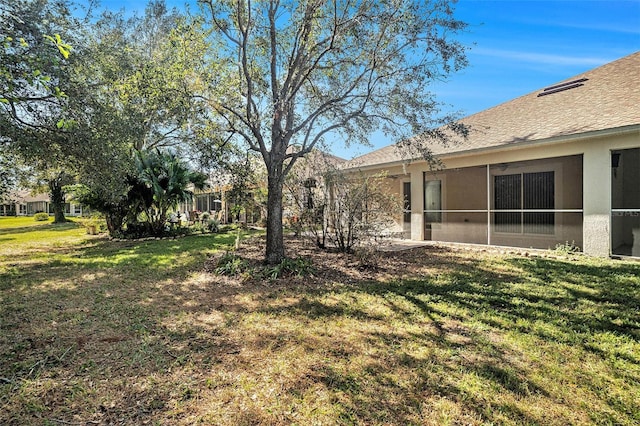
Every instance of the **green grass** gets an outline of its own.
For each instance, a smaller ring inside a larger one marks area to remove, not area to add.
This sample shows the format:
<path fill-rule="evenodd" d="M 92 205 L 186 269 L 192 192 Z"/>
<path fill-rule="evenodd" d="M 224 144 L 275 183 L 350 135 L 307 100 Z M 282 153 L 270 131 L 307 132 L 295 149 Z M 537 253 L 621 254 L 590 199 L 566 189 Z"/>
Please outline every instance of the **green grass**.
<path fill-rule="evenodd" d="M 409 261 L 397 257 L 398 270 L 365 278 L 347 275 L 314 285 L 302 276 L 287 281 L 241 282 L 207 273 L 202 266 L 211 254 L 234 246 L 235 233 L 141 242 L 116 242 L 86 234 L 85 229 L 73 223 L 56 226 L 31 221 L 8 226 L 0 219 L 0 424 L 229 424 L 400 424 L 558 424 L 640 424 L 640 264 L 581 257 L 525 257 L 437 248 L 417 249 Z"/>
<path fill-rule="evenodd" d="M 40 222 L 34 220 L 33 216 L 25 216 L 13 217 L 9 216 L 5 217 L 0 216 L 0 231 L 4 231 L 8 229 L 15 228 L 31 228 L 34 226 L 40 225 L 41 226 L 51 222 L 51 217 L 48 222 L 44 221 Z"/>

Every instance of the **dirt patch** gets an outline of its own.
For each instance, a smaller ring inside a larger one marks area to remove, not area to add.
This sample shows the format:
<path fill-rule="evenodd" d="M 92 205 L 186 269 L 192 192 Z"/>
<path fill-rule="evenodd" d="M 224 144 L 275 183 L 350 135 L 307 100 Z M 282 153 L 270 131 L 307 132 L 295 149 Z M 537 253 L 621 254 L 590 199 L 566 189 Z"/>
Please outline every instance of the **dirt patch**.
<path fill-rule="evenodd" d="M 317 287 L 331 285 L 335 283 L 347 284 L 356 282 L 395 279 L 411 276 L 428 274 L 430 270 L 457 257 L 459 249 L 442 246 L 432 245 L 396 251 L 381 251 L 381 246 L 373 245 L 359 248 L 352 253 L 342 253 L 330 248 L 326 249 L 318 248 L 313 240 L 288 235 L 285 239 L 286 257 L 293 259 L 303 258 L 311 263 L 311 273 L 301 275 L 287 274 L 277 279 L 265 279 L 264 271 L 269 268 L 264 265 L 265 247 L 264 237 L 257 237 L 245 240 L 235 254 L 247 263 L 250 273 L 225 278 L 219 283 L 252 286 L 300 285 Z M 205 262 L 205 270 L 211 273 L 215 271 L 224 253 L 218 253 Z"/>

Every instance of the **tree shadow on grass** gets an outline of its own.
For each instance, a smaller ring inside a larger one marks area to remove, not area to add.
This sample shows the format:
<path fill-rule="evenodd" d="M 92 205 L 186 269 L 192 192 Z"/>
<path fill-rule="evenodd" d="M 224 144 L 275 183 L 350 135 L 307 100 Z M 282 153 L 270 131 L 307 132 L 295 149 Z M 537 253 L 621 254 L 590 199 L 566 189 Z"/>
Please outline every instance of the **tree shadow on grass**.
<path fill-rule="evenodd" d="M 115 242 L 104 239 L 96 239 L 87 242 L 88 246 L 55 247 L 46 249 L 49 255 L 35 262 L 29 261 L 31 255 L 27 253 L 12 256 L 10 265 L 18 266 L 17 270 L 13 269 L 0 274 L 0 282 L 5 290 L 10 288 L 12 282 L 18 281 L 29 287 L 34 288 L 47 281 L 65 280 L 78 285 L 85 283 L 84 277 L 88 273 L 107 273 L 117 283 L 120 277 L 125 280 L 163 277 L 174 273 L 178 270 L 186 273 L 200 268 L 206 257 L 203 253 L 216 248 L 221 249 L 232 247 L 235 236 L 220 234 L 218 235 L 197 235 L 174 239 Z M 67 256 L 61 259 L 59 255 Z"/>
<path fill-rule="evenodd" d="M 521 268 L 533 276 L 545 281 L 561 282 L 576 285 L 576 287 L 564 287 L 577 299 L 589 299 L 596 303 L 611 302 L 628 306 L 635 305 L 640 307 L 640 263 L 608 263 L 604 265 L 587 265 L 570 260 L 565 261 L 549 259 L 511 258 L 506 261 Z"/>
<path fill-rule="evenodd" d="M 640 313 L 637 308 L 640 304 L 640 264 L 620 263 L 594 266 L 579 264 L 570 260 L 564 261 L 545 259 L 530 259 L 514 258 L 507 261 L 520 268 L 543 283 L 554 283 L 558 297 L 547 300 L 549 308 L 555 308 L 556 312 L 550 311 L 548 317 L 555 321 L 562 320 L 566 325 L 566 330 L 577 333 L 602 333 L 611 332 L 637 341 L 640 340 Z M 639 363 L 640 356 L 634 362 Z"/>
<path fill-rule="evenodd" d="M 189 241 L 171 240 L 117 243 L 102 241 L 91 247 L 71 249 L 78 254 L 69 263 L 52 261 L 43 276 L 40 265 L 26 265 L 22 271 L 1 275 L 15 283 L 2 289 L 12 302 L 1 307 L 0 376 L 19 384 L 22 379 L 69 377 L 74 384 L 101 383 L 95 398 L 77 402 L 86 419 L 172 422 L 187 418 L 189 409 L 198 410 L 198 397 L 227 398 L 226 415 L 281 424 L 296 421 L 277 409 L 278 417 L 261 406 L 260 386 L 279 384 L 279 404 L 314 404 L 304 396 L 321 390 L 341 417 L 334 422 L 406 424 L 423 422 L 443 400 L 460 411 L 451 415 L 462 423 L 540 423 L 541 419 L 524 408 L 528 402 L 558 404 L 558 397 L 538 381 L 541 367 L 504 339 L 506 335 L 533 333 L 541 342 L 582 343 L 585 321 L 593 331 L 613 331 L 634 338 L 629 324 L 605 316 L 590 320 L 591 311 L 582 311 L 576 303 L 586 293 L 598 309 L 632 310 L 637 287 L 630 278 L 626 285 L 628 304 L 617 290 L 606 290 L 593 281 L 607 276 L 598 268 L 574 266 L 560 260 L 504 258 L 506 266 L 493 270 L 480 258 L 445 249 L 415 249 L 409 256 L 391 255 L 396 267 L 381 268 L 380 273 L 388 278 L 358 278 L 337 264 L 328 267 L 329 281 L 300 278 L 232 283 L 210 274 L 193 281 L 189 276 L 205 262 L 202 253 L 214 244 L 231 245 L 235 235 Z M 30 416 L 56 415 L 68 422 L 64 409 L 74 401 L 59 400 Z M 412 262 L 420 262 L 429 269 L 418 279 L 403 276 Z M 635 266 L 607 267 L 626 276 L 639 275 Z M 46 281 L 64 280 L 74 284 L 63 288 L 40 286 Z M 534 326 L 545 322 L 556 330 L 552 336 Z M 8 395 L 0 397 L 0 404 L 8 400 L 21 410 L 27 408 Z M 619 357 L 605 349 L 597 358 Z M 616 414 L 630 408 L 610 403 Z M 213 376 L 219 381 L 205 388 L 201 385 Z M 244 385 L 258 390 L 244 391 L 237 378 L 242 375 Z M 562 420 L 576 422 L 565 410 Z M 134 390 L 114 396 L 127 386 Z M 62 385 L 70 393 L 72 382 Z"/>
<path fill-rule="evenodd" d="M 320 383 L 331 393 L 341 395 L 340 409 L 344 418 L 357 422 L 390 422 L 394 424 L 409 424 L 420 418 L 426 400 L 450 399 L 457 402 L 466 391 L 445 377 L 460 378 L 460 368 L 468 374 L 475 374 L 502 387 L 507 392 L 520 396 L 526 392 L 544 395 L 544 391 L 524 376 L 517 376 L 515 367 L 503 368 L 509 357 L 500 355 L 505 349 L 482 341 L 482 350 L 496 353 L 501 359 L 494 364 L 489 362 L 446 365 L 442 358 L 427 360 L 415 358 L 403 349 L 409 344 L 418 344 L 439 351 L 447 351 L 461 344 L 455 341 L 460 331 L 451 330 L 451 322 L 460 323 L 469 317 L 464 314 L 458 315 L 441 311 L 439 305 L 453 301 L 460 306 L 459 294 L 469 292 L 468 279 L 478 267 L 478 261 L 460 258 L 456 264 L 463 269 L 460 274 L 450 279 L 437 278 L 437 283 L 427 280 L 404 280 L 388 282 L 370 281 L 353 282 L 340 287 L 305 289 L 302 296 L 285 305 L 269 306 L 268 297 L 259 298 L 261 307 L 253 310 L 274 317 L 288 316 L 303 324 L 321 322 L 325 319 L 334 322 L 357 322 L 369 324 L 374 328 L 385 327 L 385 321 L 405 321 L 409 323 L 415 318 L 428 325 L 431 331 L 419 334 L 354 331 L 366 345 L 366 350 L 383 355 L 368 357 L 375 361 L 363 370 L 351 371 L 345 367 L 349 359 L 362 357 L 364 350 L 353 346 L 339 337 L 315 339 L 305 348 L 315 360 L 318 349 L 334 361 L 314 367 L 309 375 L 302 379 L 310 387 Z M 463 406 L 464 415 L 470 419 L 497 420 L 491 415 L 487 414 L 483 402 L 467 396 Z M 393 318 L 368 307 L 366 301 L 358 301 L 359 295 L 375 298 L 393 312 Z M 500 408 L 500 414 L 530 422 L 534 420 L 513 406 Z M 263 345 L 280 340 L 287 341 L 276 328 L 267 334 L 254 338 Z M 421 370 L 424 377 L 411 380 L 393 378 L 399 365 L 404 372 L 400 375 L 414 375 Z M 484 272 L 483 281 L 497 281 L 508 276 L 504 273 L 494 274 Z M 469 337 L 461 345 L 465 347 L 480 345 L 471 331 L 466 330 Z M 437 373 L 430 372 L 431 361 L 439 364 Z M 430 258 L 433 264 L 447 265 L 445 260 Z M 291 288 L 286 293 L 291 299 Z"/>
<path fill-rule="evenodd" d="M 544 374 L 540 371 L 522 371 L 522 365 L 512 361 L 525 355 L 511 352 L 507 343 L 496 343 L 487 338 L 486 334 L 467 330 L 462 339 L 451 328 L 451 322 L 484 324 L 498 334 L 511 333 L 536 335 L 540 341 L 578 346 L 596 355 L 604 362 L 608 359 L 624 359 L 638 365 L 638 357 L 616 351 L 615 345 L 595 350 L 588 340 L 592 334 L 612 332 L 637 344 L 638 316 L 636 298 L 639 287 L 640 265 L 612 265 L 600 267 L 574 264 L 572 260 L 507 258 L 505 262 L 515 267 L 507 271 L 495 272 L 482 267 L 481 263 L 464 257 L 457 259 L 449 253 L 447 257 L 456 264 L 456 268 L 444 270 L 430 278 L 396 280 L 388 282 L 362 281 L 331 289 L 330 293 L 363 294 L 381 299 L 396 314 L 395 321 L 399 316 L 416 317 L 415 311 L 432 330 L 419 335 L 373 333 L 365 338 L 369 345 L 380 350 L 409 341 L 445 351 L 457 352 L 461 347 L 475 359 L 470 361 L 458 360 L 451 367 L 441 360 L 438 375 L 417 385 L 414 390 L 397 384 L 374 392 L 370 398 L 396 392 L 402 393 L 408 399 L 424 390 L 458 401 L 468 390 L 444 379 L 445 385 L 433 384 L 437 377 L 459 377 L 461 368 L 467 375 L 476 376 L 500 388 L 515 401 L 526 397 L 556 399 L 545 387 L 529 376 Z M 263 307 L 258 311 L 275 315 L 290 315 L 301 317 L 300 321 L 315 320 L 324 315 L 333 321 L 352 319 L 374 323 L 384 322 L 384 317 L 361 304 L 350 306 L 346 303 L 327 303 L 320 289 L 295 303 L 275 308 Z M 464 406 L 483 421 L 500 421 L 504 418 L 536 423 L 541 420 L 520 410 L 514 402 L 492 403 L 500 407 L 495 415 L 486 410 L 487 401 L 466 395 Z M 375 414 L 357 408 L 372 406 L 362 403 L 362 389 L 344 385 L 331 370 L 318 380 L 336 391 L 349 394 L 345 414 L 367 421 L 376 421 Z M 379 365 L 377 376 L 384 377 L 391 373 L 396 365 L 405 363 L 410 356 L 400 351 Z M 406 411 L 385 398 L 388 413 L 380 415 L 409 423 L 415 414 Z M 625 418 L 630 406 L 607 398 L 607 402 L 621 417 L 606 415 L 611 420 Z M 583 378 L 584 386 L 598 392 L 598 379 Z M 413 369 L 423 363 L 428 367 L 432 360 L 414 360 Z M 621 276 L 625 277 L 623 288 L 612 289 Z M 595 307 L 587 310 L 578 302 L 585 299 Z M 632 374 L 625 378 L 632 383 L 639 378 Z M 567 281 L 586 288 L 566 287 Z"/>

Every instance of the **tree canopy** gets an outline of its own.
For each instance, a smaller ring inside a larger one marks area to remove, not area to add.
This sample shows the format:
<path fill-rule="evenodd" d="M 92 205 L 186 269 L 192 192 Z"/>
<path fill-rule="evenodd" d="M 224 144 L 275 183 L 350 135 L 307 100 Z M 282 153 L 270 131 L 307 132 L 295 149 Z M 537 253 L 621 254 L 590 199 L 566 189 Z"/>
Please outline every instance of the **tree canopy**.
<path fill-rule="evenodd" d="M 206 7 L 215 42 L 214 61 L 225 66 L 219 77 L 237 81 L 237 90 L 224 91 L 214 105 L 215 110 L 223 119 L 227 130 L 243 140 L 249 148 L 260 153 L 265 163 L 268 177 L 267 263 L 279 263 L 284 257 L 282 226 L 282 189 L 284 178 L 298 159 L 323 142 L 340 140 L 345 143 L 364 142 L 373 131 L 379 129 L 399 140 L 429 131 L 450 120 L 438 116 L 438 104 L 429 89 L 430 82 L 442 79 L 466 65 L 465 48 L 453 38 L 466 25 L 454 18 L 452 2 L 440 0 L 387 1 L 369 0 L 356 1 L 344 0 L 221 0 L 200 0 Z"/>
<path fill-rule="evenodd" d="M 70 13 L 66 4 L 62 2 L 55 3 L 28 0 L 23 2 L 14 2 L 0 4 L 0 19 L 2 23 L 2 30 L 0 34 L 0 102 L 3 112 L 2 130 L 6 131 L 6 121 L 9 117 L 24 127 L 43 127 L 42 119 L 56 118 L 59 105 L 57 101 L 65 97 L 64 88 L 67 76 L 64 71 L 65 61 L 69 58 L 72 47 L 68 42 L 70 31 L 69 19 Z"/>
<path fill-rule="evenodd" d="M 122 218 L 131 216 L 125 212 L 137 182 L 139 171 L 135 166 L 140 153 L 157 149 L 191 159 L 194 164 L 212 162 L 227 143 L 221 142 L 208 107 L 212 65 L 206 58 L 210 48 L 206 33 L 197 17 L 190 17 L 166 6 L 163 0 L 150 1 L 143 14 L 126 17 L 123 12 L 106 11 L 101 15 L 78 18 L 79 11 L 71 0 L 28 0 L 0 6 L 0 15 L 9 24 L 0 35 L 0 138 L 3 145 L 3 162 L 8 152 L 22 159 L 25 164 L 52 177 L 51 183 L 55 183 L 59 172 L 77 177 L 90 191 L 92 204 L 115 215 L 111 221 L 117 230 Z M 2 172 L 0 188 L 6 192 L 13 175 Z M 64 201 L 64 190 L 55 185 L 56 192 L 51 198 Z"/>
<path fill-rule="evenodd" d="M 372 132 L 381 130 L 398 141 L 401 148 L 427 156 L 429 152 L 410 137 L 426 133 L 444 141 L 448 135 L 438 129 L 446 123 L 455 131 L 464 131 L 448 117 L 439 115 L 439 103 L 429 90 L 430 82 L 443 79 L 466 65 L 465 47 L 454 38 L 466 25 L 454 17 L 454 1 L 440 0 L 199 0 L 202 13 L 189 16 L 167 8 L 163 0 L 150 1 L 143 16 L 126 17 L 121 13 L 105 12 L 101 17 L 80 19 L 70 0 L 29 0 L 0 5 L 0 16 L 6 24 L 0 35 L 0 141 L 26 160 L 55 170 L 67 168 L 91 187 L 93 196 L 101 197 L 104 205 L 124 206 L 134 187 L 136 153 L 152 149 L 166 149 L 200 164 L 216 163 L 230 145 L 242 145 L 260 155 L 265 165 L 267 188 L 267 263 L 278 263 L 284 259 L 282 185 L 296 161 L 326 143 L 367 143 Z"/>
<path fill-rule="evenodd" d="M 68 153 L 62 129 L 68 127 L 64 119 L 68 97 L 66 90 L 71 87 L 70 63 L 73 59 L 73 45 L 78 38 L 77 27 L 78 20 L 73 18 L 67 2 L 29 1 L 0 4 L 0 18 L 3 24 L 0 35 L 0 144 L 5 158 L 21 159 L 24 163 L 42 172 L 40 176 L 48 174 L 51 178 L 47 186 L 57 189 L 51 196 L 57 223 L 64 220 L 64 202 L 59 191 L 60 166 L 64 163 Z M 2 172 L 0 180 L 4 179 L 5 184 L 0 186 L 0 192 L 9 190 L 6 177 L 11 176 L 11 172 Z M 16 169 L 15 161 L 11 166 Z"/>

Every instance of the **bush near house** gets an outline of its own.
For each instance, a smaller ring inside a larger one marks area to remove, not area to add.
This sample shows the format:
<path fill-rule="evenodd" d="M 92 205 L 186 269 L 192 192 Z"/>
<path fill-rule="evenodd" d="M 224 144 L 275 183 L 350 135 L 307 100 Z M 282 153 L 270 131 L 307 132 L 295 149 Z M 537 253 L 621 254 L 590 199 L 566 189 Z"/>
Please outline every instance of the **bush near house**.
<path fill-rule="evenodd" d="M 39 213 L 35 213 L 33 217 L 35 221 L 49 221 L 49 214 L 48 214 L 44 212 L 37 212 Z"/>

